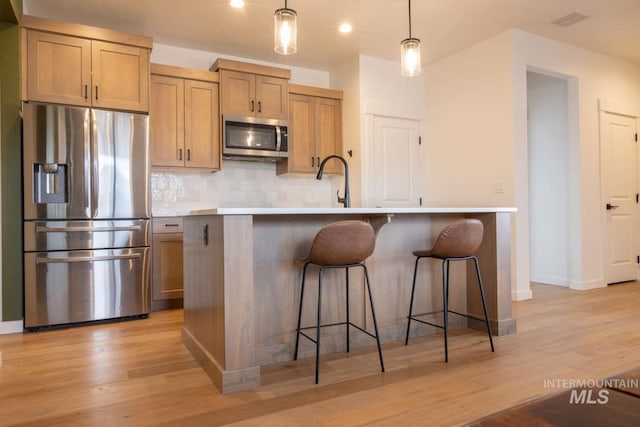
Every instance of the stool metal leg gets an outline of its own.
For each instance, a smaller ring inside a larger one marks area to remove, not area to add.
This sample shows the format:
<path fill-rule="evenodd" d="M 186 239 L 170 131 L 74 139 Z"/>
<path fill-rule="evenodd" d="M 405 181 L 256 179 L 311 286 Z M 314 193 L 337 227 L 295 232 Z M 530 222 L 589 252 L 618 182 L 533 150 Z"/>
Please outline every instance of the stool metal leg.
<path fill-rule="evenodd" d="M 385 372 L 381 347 L 377 325 L 372 295 L 367 267 L 363 264 L 360 265 L 364 268 L 366 283 L 369 296 L 372 317 L 374 326 L 375 336 L 377 344 L 380 362 L 382 372 Z"/>
<path fill-rule="evenodd" d="M 485 320 L 487 328 L 487 332 L 490 340 L 491 351 L 494 352 L 494 347 L 491 330 L 486 303 L 484 291 L 483 284 L 480 272 L 479 265 L 477 258 L 475 256 L 471 258 L 474 260 L 478 280 L 484 313 Z"/>
<path fill-rule="evenodd" d="M 322 278 L 323 272 L 325 267 L 323 265 L 319 271 L 318 287 L 317 324 L 316 329 L 317 333 L 316 340 L 316 350 L 315 373 L 315 383 L 318 384 L 319 376 L 319 368 L 320 346 L 320 339 L 321 317 L 321 300 Z"/>
<path fill-rule="evenodd" d="M 448 305 L 449 283 L 449 258 L 443 260 L 442 268 L 443 272 L 443 319 L 444 341 L 445 358 L 445 362 L 448 362 Z"/>
<path fill-rule="evenodd" d="M 345 268 L 346 272 L 346 352 L 350 352 L 350 339 L 349 328 L 350 324 L 349 311 L 349 269 L 348 267 Z"/>
<path fill-rule="evenodd" d="M 305 285 L 306 271 L 309 263 L 305 263 L 303 270 L 300 299 L 298 318 L 296 333 L 296 339 L 294 355 L 294 360 L 297 360 L 300 333 L 301 323 L 301 316 L 303 304 L 304 289 Z"/>
<path fill-rule="evenodd" d="M 410 332 L 410 326 L 412 318 L 412 311 L 414 299 L 417 272 L 418 268 L 418 262 L 420 259 L 420 257 L 416 257 L 414 271 L 412 286 L 410 304 L 408 320 L 407 324 L 407 328 L 405 341 L 405 345 L 408 345 L 408 341 Z"/>

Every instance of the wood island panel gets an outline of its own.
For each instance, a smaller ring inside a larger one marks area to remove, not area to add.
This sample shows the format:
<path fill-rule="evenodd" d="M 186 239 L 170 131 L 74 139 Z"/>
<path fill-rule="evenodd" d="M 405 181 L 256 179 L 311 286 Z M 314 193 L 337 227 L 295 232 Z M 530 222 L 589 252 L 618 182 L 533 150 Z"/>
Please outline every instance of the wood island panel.
<path fill-rule="evenodd" d="M 269 214 L 267 210 L 258 214 L 203 214 L 184 217 L 184 272 L 185 276 L 183 341 L 219 389 L 225 394 L 253 387 L 260 384 L 260 366 L 292 360 L 303 264 L 314 236 L 323 225 L 346 219 L 359 219 L 371 222 L 377 232 L 375 252 L 367 259 L 381 342 L 396 342 L 404 339 L 414 262 L 412 251 L 430 247 L 440 230 L 453 220 L 464 217 L 474 217 L 482 220 L 485 227 L 485 237 L 477 255 L 480 261 L 493 331 L 499 335 L 514 333 L 516 321 L 511 317 L 510 294 L 511 212 L 386 213 L 381 211 L 338 210 L 330 214 Z M 451 309 L 481 314 L 472 263 L 456 262 L 451 265 Z M 420 312 L 440 309 L 442 300 L 441 262 L 437 260 L 421 260 L 416 292 L 416 309 Z M 327 271 L 323 287 L 322 323 L 345 321 L 345 272 L 341 269 Z M 361 268 L 350 268 L 351 319 L 365 328 L 373 328 Z M 317 295 L 317 267 L 309 266 L 303 311 L 303 326 L 315 323 Z M 321 354 L 345 351 L 344 327 L 323 328 Z M 375 340 L 352 329 L 351 347 L 375 346 Z M 313 357 L 314 346 L 302 338 L 299 353 L 300 358 Z M 413 322 L 412 336 L 434 333 L 434 328 Z M 452 327 L 467 327 L 466 319 L 451 315 Z M 208 244 L 205 237 L 205 226 L 208 234 Z"/>

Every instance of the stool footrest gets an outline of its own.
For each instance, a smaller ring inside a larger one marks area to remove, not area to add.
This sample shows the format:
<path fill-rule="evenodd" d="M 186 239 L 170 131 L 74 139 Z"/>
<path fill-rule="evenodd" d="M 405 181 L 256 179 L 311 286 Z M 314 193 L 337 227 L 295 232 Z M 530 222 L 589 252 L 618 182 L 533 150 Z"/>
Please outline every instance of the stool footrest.
<path fill-rule="evenodd" d="M 340 322 L 328 324 L 320 325 L 320 328 L 329 327 L 333 326 L 348 325 L 353 327 L 357 329 L 375 339 L 376 335 L 373 334 L 357 325 L 352 322 L 348 322 Z M 310 329 L 317 329 L 317 326 L 309 326 L 301 328 L 296 332 L 301 335 L 302 335 L 311 341 L 317 344 L 317 339 L 314 339 L 302 331 Z"/>
<path fill-rule="evenodd" d="M 418 316 L 422 316 L 440 313 L 444 313 L 444 310 L 438 310 L 434 311 L 417 314 L 412 315 L 407 317 L 408 319 L 416 321 L 420 323 L 443 329 L 445 329 L 443 325 L 433 323 L 417 318 Z M 486 323 L 485 319 L 475 315 L 462 313 L 452 310 L 448 310 L 448 312 L 461 316 L 476 320 L 481 322 Z"/>
<path fill-rule="evenodd" d="M 452 310 L 448 310 L 450 314 L 451 313 L 456 314 L 462 316 L 479 321 L 486 323 L 486 320 L 483 318 L 482 317 L 471 314 L 460 313 Z"/>
<path fill-rule="evenodd" d="M 433 323 L 419 319 L 413 317 L 415 316 L 408 316 L 407 318 L 411 320 L 417 321 L 417 322 L 439 328 L 444 329 L 444 326 Z"/>

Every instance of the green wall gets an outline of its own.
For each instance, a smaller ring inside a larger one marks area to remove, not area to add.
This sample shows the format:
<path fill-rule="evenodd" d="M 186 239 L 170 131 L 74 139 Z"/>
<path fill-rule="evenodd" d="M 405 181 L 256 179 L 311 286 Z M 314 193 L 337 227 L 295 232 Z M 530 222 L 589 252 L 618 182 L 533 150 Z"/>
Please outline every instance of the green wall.
<path fill-rule="evenodd" d="M 22 195 L 21 172 L 21 125 L 20 112 L 21 104 L 20 81 L 20 32 L 17 24 L 0 23 L 0 109 L 1 155 L 0 172 L 2 197 L 1 201 L 2 217 L 2 283 L 2 322 L 23 319 L 23 309 L 22 234 Z"/>

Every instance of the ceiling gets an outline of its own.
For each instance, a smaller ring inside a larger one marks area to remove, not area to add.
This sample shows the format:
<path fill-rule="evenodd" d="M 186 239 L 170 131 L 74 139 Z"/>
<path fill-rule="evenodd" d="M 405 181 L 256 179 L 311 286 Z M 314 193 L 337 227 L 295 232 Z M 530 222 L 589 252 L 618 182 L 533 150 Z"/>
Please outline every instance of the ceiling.
<path fill-rule="evenodd" d="M 113 29 L 150 36 L 159 43 L 289 65 L 325 70 L 358 54 L 399 61 L 399 42 L 408 36 L 408 0 L 288 0 L 288 6 L 298 13 L 298 53 L 286 57 L 273 52 L 273 12 L 284 5 L 284 0 L 245 0 L 246 6 L 240 10 L 231 8 L 227 0 L 23 0 L 25 14 Z M 631 61 L 640 63 L 640 0 L 413 0 L 412 5 L 412 35 L 422 40 L 422 64 L 429 64 L 508 29 L 515 28 Z M 550 24 L 552 20 L 575 10 L 589 14 L 588 19 L 567 27 Z M 341 35 L 336 29 L 345 20 L 353 25 L 353 33 Z"/>

